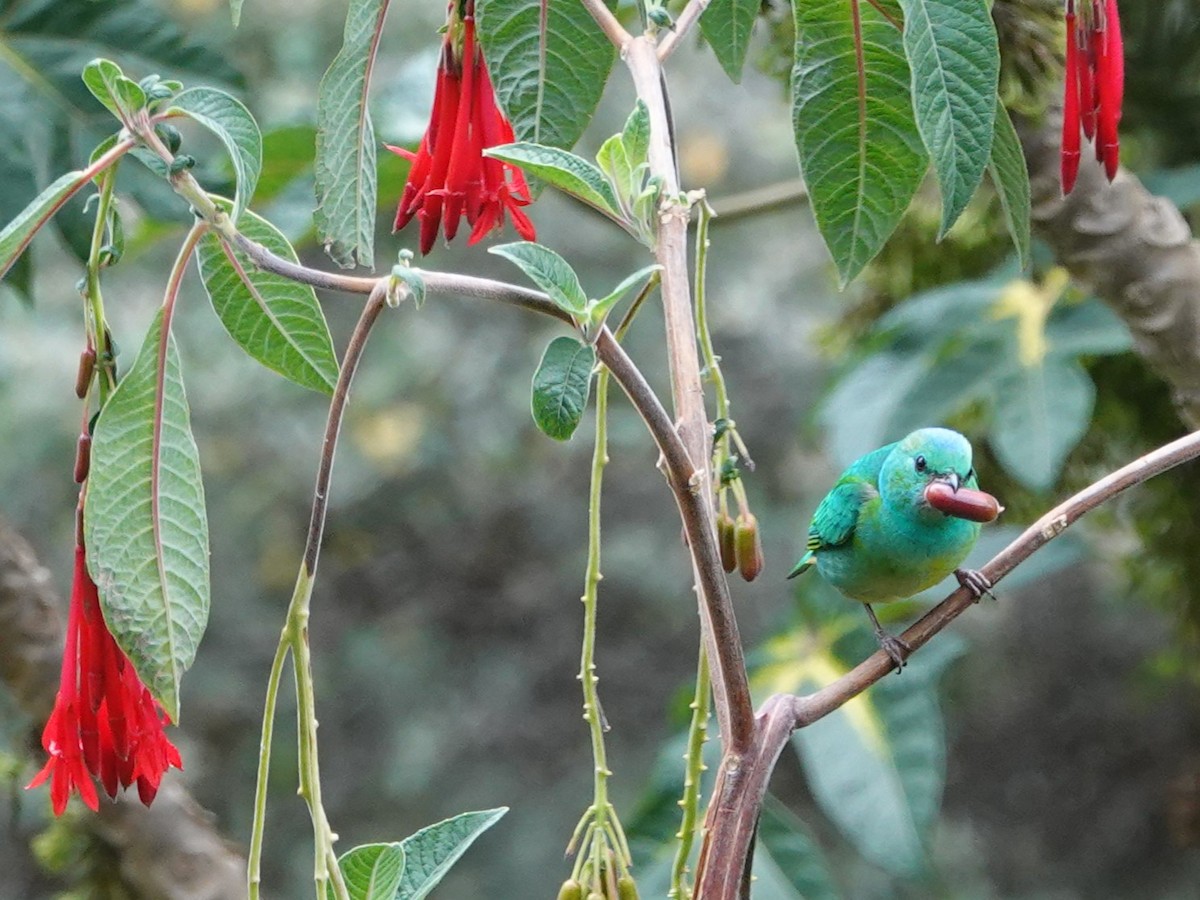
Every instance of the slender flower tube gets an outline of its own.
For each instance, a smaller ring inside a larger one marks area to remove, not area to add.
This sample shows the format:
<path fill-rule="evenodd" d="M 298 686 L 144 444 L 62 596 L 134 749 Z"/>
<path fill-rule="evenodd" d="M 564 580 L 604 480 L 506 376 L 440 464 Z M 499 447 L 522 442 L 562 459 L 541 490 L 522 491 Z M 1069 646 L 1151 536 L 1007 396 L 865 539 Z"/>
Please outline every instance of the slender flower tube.
<path fill-rule="evenodd" d="M 1080 131 L 1093 145 L 1096 158 L 1103 166 L 1109 181 L 1115 177 L 1119 164 L 1119 124 L 1123 99 L 1124 73 L 1123 46 L 1116 0 L 1066 0 L 1065 11 L 1066 35 L 1064 110 L 1061 152 L 1061 179 L 1064 194 L 1069 193 L 1075 184 L 1081 156 Z"/>
<path fill-rule="evenodd" d="M 507 211 L 516 229 L 526 240 L 535 240 L 535 229 L 521 207 L 530 204 L 530 192 L 522 173 L 515 166 L 482 156 L 485 149 L 514 141 L 513 129 L 496 104 L 494 89 L 475 32 L 474 0 L 450 0 L 446 31 L 438 67 L 432 117 L 416 153 L 389 144 L 387 148 L 413 162 L 397 211 L 394 228 L 398 232 L 415 217 L 419 222 L 419 247 L 422 255 L 431 251 L 440 228 L 448 242 L 454 238 L 464 217 L 471 228 L 468 244 L 474 244 L 490 232 L 503 227 Z"/>
<path fill-rule="evenodd" d="M 98 794 L 92 778 L 98 779 L 108 796 L 115 798 L 119 787 L 128 788 L 136 782 L 140 800 L 149 807 L 168 767 L 183 768 L 179 752 L 163 732 L 170 720 L 139 678 L 131 662 L 115 642 L 104 621 L 95 584 L 87 569 L 85 550 L 81 540 L 77 543 L 64 655 L 56 704 L 43 732 L 42 744 L 50 759 L 27 787 L 34 788 L 49 780 L 54 815 L 62 815 L 72 792 L 77 792 L 87 807 L 98 810 Z"/>

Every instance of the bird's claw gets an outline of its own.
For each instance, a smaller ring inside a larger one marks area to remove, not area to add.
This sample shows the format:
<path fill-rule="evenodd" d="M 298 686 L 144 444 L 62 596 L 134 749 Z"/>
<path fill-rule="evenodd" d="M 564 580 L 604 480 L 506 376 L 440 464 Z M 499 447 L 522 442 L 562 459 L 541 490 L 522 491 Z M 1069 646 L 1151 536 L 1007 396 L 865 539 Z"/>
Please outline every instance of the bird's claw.
<path fill-rule="evenodd" d="M 976 603 L 985 595 L 989 596 L 993 601 L 997 599 L 992 590 L 992 582 L 980 570 L 964 569 L 956 569 L 954 574 L 960 585 L 971 591 Z"/>
<path fill-rule="evenodd" d="M 905 641 L 884 631 L 880 630 L 876 632 L 876 637 L 881 648 L 891 659 L 895 663 L 897 674 L 901 672 L 906 663 L 907 657 L 912 651 L 912 647 Z"/>

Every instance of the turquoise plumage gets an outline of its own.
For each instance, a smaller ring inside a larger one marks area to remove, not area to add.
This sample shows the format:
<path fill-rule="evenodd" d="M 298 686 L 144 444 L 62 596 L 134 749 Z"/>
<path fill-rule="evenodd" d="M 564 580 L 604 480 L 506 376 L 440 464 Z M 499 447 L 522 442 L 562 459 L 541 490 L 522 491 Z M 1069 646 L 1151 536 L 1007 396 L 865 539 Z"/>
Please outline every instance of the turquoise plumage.
<path fill-rule="evenodd" d="M 805 553 L 788 577 L 794 577 L 815 566 L 822 576 L 847 597 L 864 603 L 882 647 L 900 667 L 909 648 L 904 642 L 883 631 L 870 604 L 908 598 L 936 584 L 953 572 L 979 596 L 991 586 L 980 573 L 958 569 L 977 541 L 981 525 L 934 507 L 930 502 L 929 486 L 940 482 L 943 494 L 969 488 L 973 497 L 978 495 L 970 443 L 961 434 L 944 428 L 926 428 L 861 457 L 848 468 L 819 505 L 809 527 Z"/>

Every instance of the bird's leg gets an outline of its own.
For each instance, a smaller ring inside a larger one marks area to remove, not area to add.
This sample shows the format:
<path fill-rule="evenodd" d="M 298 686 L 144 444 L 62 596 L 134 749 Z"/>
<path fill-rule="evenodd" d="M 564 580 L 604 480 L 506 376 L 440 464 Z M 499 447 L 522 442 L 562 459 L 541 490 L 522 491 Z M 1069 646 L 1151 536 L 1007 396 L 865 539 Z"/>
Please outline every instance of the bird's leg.
<path fill-rule="evenodd" d="M 995 595 L 991 590 L 993 584 L 980 570 L 964 569 L 955 569 L 954 574 L 960 585 L 968 589 L 973 595 L 977 603 L 985 594 L 993 600 L 997 599 Z"/>
<path fill-rule="evenodd" d="M 896 665 L 896 672 L 900 673 L 905 664 L 907 655 L 912 652 L 911 646 L 901 638 L 891 635 L 883 629 L 875 613 L 869 604 L 863 604 L 872 622 L 875 635 L 880 646 Z"/>

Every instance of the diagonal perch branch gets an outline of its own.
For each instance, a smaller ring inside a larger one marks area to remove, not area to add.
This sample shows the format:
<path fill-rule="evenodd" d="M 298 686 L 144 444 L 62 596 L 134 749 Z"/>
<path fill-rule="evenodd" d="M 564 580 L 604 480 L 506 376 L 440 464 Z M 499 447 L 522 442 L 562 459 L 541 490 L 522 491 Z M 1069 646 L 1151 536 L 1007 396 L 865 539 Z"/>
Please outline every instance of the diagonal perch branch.
<path fill-rule="evenodd" d="M 712 813 L 701 856 L 724 861 L 721 865 L 697 867 L 709 877 L 697 885 L 696 897 L 706 900 L 732 900 L 739 896 L 742 868 L 739 862 L 748 858 L 759 812 L 773 767 L 793 731 L 818 721 L 887 675 L 895 663 L 881 650 L 832 683 L 808 696 L 774 695 L 763 704 L 756 721 L 756 743 L 744 762 L 751 774 L 734 787 L 719 771 L 712 806 Z M 1085 514 L 1125 491 L 1200 455 L 1200 430 L 1146 454 L 1084 489 L 1039 518 L 982 568 L 983 573 L 996 583 Z M 960 587 L 901 635 L 914 650 L 920 648 L 976 602 L 969 590 Z"/>

